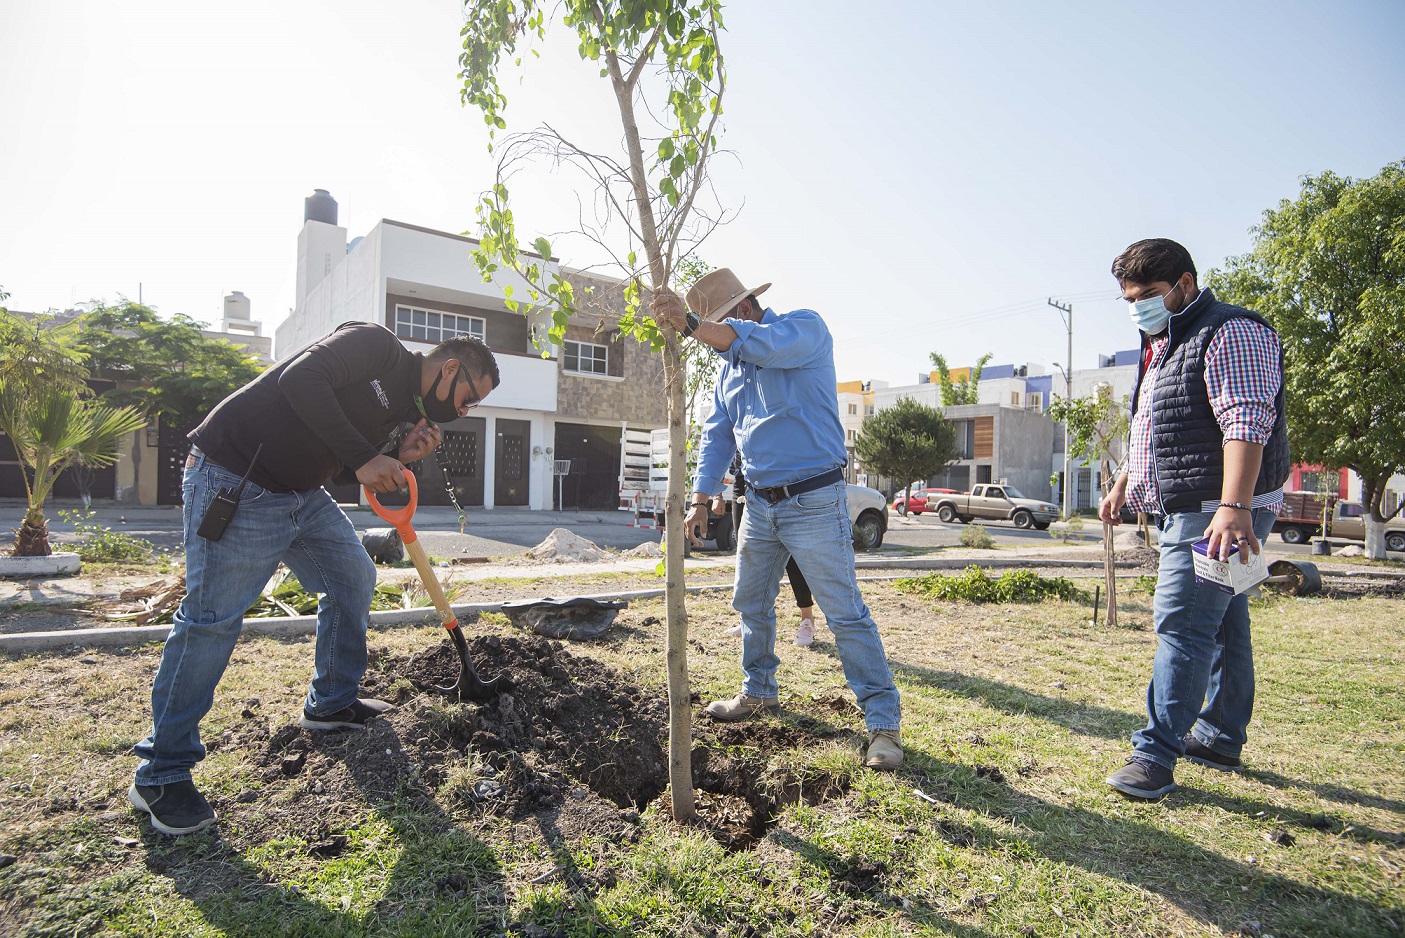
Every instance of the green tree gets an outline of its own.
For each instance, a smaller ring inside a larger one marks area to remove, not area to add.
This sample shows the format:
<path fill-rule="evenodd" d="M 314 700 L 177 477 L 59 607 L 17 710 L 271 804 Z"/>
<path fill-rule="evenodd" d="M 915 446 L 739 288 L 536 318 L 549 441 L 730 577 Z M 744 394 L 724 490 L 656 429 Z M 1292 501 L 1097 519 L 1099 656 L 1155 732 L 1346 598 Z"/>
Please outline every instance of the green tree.
<path fill-rule="evenodd" d="M 169 426 L 184 428 L 202 419 L 216 403 L 260 374 L 261 367 L 256 357 L 228 342 L 207 337 L 201 331 L 205 324 L 180 314 L 165 319 L 141 304 L 125 300 L 115 306 L 95 305 L 80 319 L 81 330 L 72 341 L 73 347 L 85 355 L 95 376 L 119 381 L 118 388 L 103 395 L 111 403 L 136 407 L 148 415 L 157 415 Z"/>
<path fill-rule="evenodd" d="M 580 231 L 613 257 L 626 280 L 620 330 L 662 353 L 670 435 L 670 463 L 666 507 L 669 517 L 683 517 L 688 409 L 679 337 L 671 326 L 657 324 L 640 309 L 646 289 L 657 290 L 676 283 L 676 262 L 689 254 L 721 216 L 709 216 L 700 200 L 712 193 L 706 170 L 716 146 L 725 76 L 718 43 L 722 5 L 713 0 L 495 0 L 464 0 L 460 73 L 463 103 L 479 109 L 489 130 L 489 149 L 498 148 L 497 131 L 505 129 L 507 100 L 498 80 L 506 59 L 521 67 L 519 44 L 545 40 L 549 15 L 573 35 L 581 58 L 600 65 L 599 75 L 616 103 L 620 119 L 621 153 L 594 153 L 566 139 L 549 126 L 510 137 L 501 145 L 496 182 L 477 207 L 482 236 L 473 257 L 485 279 L 515 274 L 526 293 L 520 300 L 509 276 L 502 279 L 508 309 L 551 316 L 550 338 L 559 343 L 578 301 L 571 281 L 552 264 L 552 244 L 543 236 L 531 241 L 532 254 L 521 248 L 506 184 L 513 173 L 538 160 L 583 170 L 595 191 L 592 203 L 600 207 L 599 224 Z M 694 817 L 682 525 L 666 526 L 667 663 L 670 707 L 670 775 L 673 816 L 682 823 Z"/>
<path fill-rule="evenodd" d="M 1100 463 L 1100 475 L 1104 494 L 1110 486 L 1114 467 L 1123 458 L 1129 426 L 1129 398 L 1114 399 L 1111 385 L 1100 382 L 1089 397 L 1072 399 L 1062 398 L 1055 400 L 1049 409 L 1050 418 L 1067 425 L 1069 430 L 1069 456 L 1089 462 L 1096 460 Z M 1110 628 L 1117 625 L 1116 587 L 1112 527 L 1104 523 L 1105 575 L 1108 601 L 1106 623 Z M 1069 517 L 1064 522 L 1072 524 L 1074 519 Z"/>
<path fill-rule="evenodd" d="M 115 441 L 145 425 L 136 409 L 105 406 L 90 399 L 80 355 L 70 345 L 76 327 L 71 323 L 55 323 L 49 316 L 25 320 L 0 308 L 0 431 L 7 435 L 16 453 L 26 491 L 26 512 L 12 549 L 15 556 L 46 556 L 52 553 L 43 507 L 60 473 L 69 466 L 102 467 L 116 462 Z"/>
<path fill-rule="evenodd" d="M 992 357 L 991 353 L 984 354 L 971 369 L 968 377 L 953 382 L 950 376 L 950 371 L 944 355 L 933 351 L 930 356 L 933 367 L 937 372 L 942 406 L 953 406 L 979 403 L 978 388 L 983 368 Z"/>
<path fill-rule="evenodd" d="M 863 421 L 863 429 L 854 441 L 855 452 L 865 472 L 908 480 L 905 492 L 905 504 L 911 499 L 911 479 L 925 479 L 941 472 L 961 458 L 961 449 L 954 426 L 944 418 L 941 411 L 905 397 Z"/>
<path fill-rule="evenodd" d="M 1206 281 L 1222 299 L 1256 310 L 1268 318 L 1278 332 L 1284 349 L 1286 402 L 1293 454 L 1296 461 L 1354 470 L 1362 479 L 1367 518 L 1367 557 L 1385 558 L 1383 498 L 1392 476 L 1405 470 L 1405 381 L 1401 381 L 1405 345 L 1405 160 L 1389 164 L 1373 177 L 1356 180 L 1330 172 L 1302 178 L 1300 195 L 1266 211 L 1253 233 L 1252 251 L 1227 261 L 1224 271 L 1211 270 Z"/>

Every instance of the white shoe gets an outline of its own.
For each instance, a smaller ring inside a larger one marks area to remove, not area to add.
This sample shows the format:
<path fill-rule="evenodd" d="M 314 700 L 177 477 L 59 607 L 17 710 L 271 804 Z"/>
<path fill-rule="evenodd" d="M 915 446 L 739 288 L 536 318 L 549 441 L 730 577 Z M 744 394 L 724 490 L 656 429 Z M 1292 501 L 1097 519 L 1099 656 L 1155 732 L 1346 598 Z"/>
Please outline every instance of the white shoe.
<path fill-rule="evenodd" d="M 794 644 L 801 647 L 808 647 L 812 645 L 814 641 L 814 625 L 813 620 L 809 618 L 804 618 L 801 622 L 794 639 Z"/>
<path fill-rule="evenodd" d="M 743 626 L 739 623 L 725 630 L 725 635 L 736 637 L 741 635 L 743 631 Z"/>

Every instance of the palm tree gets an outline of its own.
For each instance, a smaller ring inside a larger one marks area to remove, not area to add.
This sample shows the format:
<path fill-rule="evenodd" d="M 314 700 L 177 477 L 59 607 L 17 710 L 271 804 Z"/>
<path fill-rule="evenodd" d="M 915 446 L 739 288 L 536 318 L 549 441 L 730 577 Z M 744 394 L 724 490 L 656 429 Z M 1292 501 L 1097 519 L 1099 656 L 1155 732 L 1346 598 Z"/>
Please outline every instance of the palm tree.
<path fill-rule="evenodd" d="M 0 379 L 0 430 L 9 436 L 22 467 L 27 499 L 27 512 L 17 533 L 13 556 L 47 556 L 52 553 L 43 506 L 59 474 L 68 466 L 104 467 L 116 462 L 116 440 L 146 425 L 144 417 L 134 408 L 116 408 L 79 397 L 74 388 L 63 383 L 40 385 L 31 382 Z"/>

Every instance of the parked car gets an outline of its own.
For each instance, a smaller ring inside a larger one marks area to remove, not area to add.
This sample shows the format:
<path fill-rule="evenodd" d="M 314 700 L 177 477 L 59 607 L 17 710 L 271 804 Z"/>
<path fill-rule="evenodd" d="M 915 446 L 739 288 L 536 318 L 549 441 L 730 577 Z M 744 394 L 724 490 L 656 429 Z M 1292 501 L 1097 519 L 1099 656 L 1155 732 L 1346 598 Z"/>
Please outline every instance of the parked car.
<path fill-rule="evenodd" d="M 939 519 L 945 522 L 959 521 L 965 523 L 974 519 L 1011 521 L 1019 528 L 1047 529 L 1061 514 L 1059 507 L 1048 502 L 1026 497 L 1014 487 L 1004 484 L 984 484 L 975 486 L 969 494 L 943 495 L 935 500 L 928 498 L 928 508 L 935 511 Z"/>
<path fill-rule="evenodd" d="M 911 491 L 911 512 L 915 515 L 920 515 L 929 510 L 929 501 L 942 494 L 959 494 L 956 489 L 922 487 Z M 901 491 L 896 494 L 892 503 L 892 509 L 901 515 L 908 511 L 906 491 Z"/>
<path fill-rule="evenodd" d="M 1323 497 L 1307 492 L 1284 492 L 1284 509 L 1275 520 L 1273 531 L 1279 533 L 1283 541 L 1293 544 L 1302 543 L 1314 536 L 1320 535 L 1324 510 L 1328 516 L 1328 538 L 1365 541 L 1365 514 L 1363 506 L 1357 502 L 1340 500 L 1333 496 Z M 1405 519 L 1398 517 L 1385 524 L 1385 547 L 1391 551 L 1405 551 Z"/>

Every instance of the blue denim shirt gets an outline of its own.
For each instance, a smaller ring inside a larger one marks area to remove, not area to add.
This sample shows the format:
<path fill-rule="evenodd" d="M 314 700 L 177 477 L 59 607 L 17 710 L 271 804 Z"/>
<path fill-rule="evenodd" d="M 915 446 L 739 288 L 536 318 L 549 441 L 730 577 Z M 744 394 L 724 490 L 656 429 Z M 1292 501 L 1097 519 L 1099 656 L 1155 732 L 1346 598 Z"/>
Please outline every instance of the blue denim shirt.
<path fill-rule="evenodd" d="M 780 316 L 767 308 L 760 323 L 737 319 L 724 319 L 738 336 L 726 352 L 715 390 L 712 411 L 704 423 L 694 490 L 710 496 L 720 494 L 734 453 L 740 452 L 747 483 L 764 488 L 791 484 L 846 465 L 843 429 L 839 416 L 832 338 L 822 318 L 814 311 L 802 308 Z"/>

